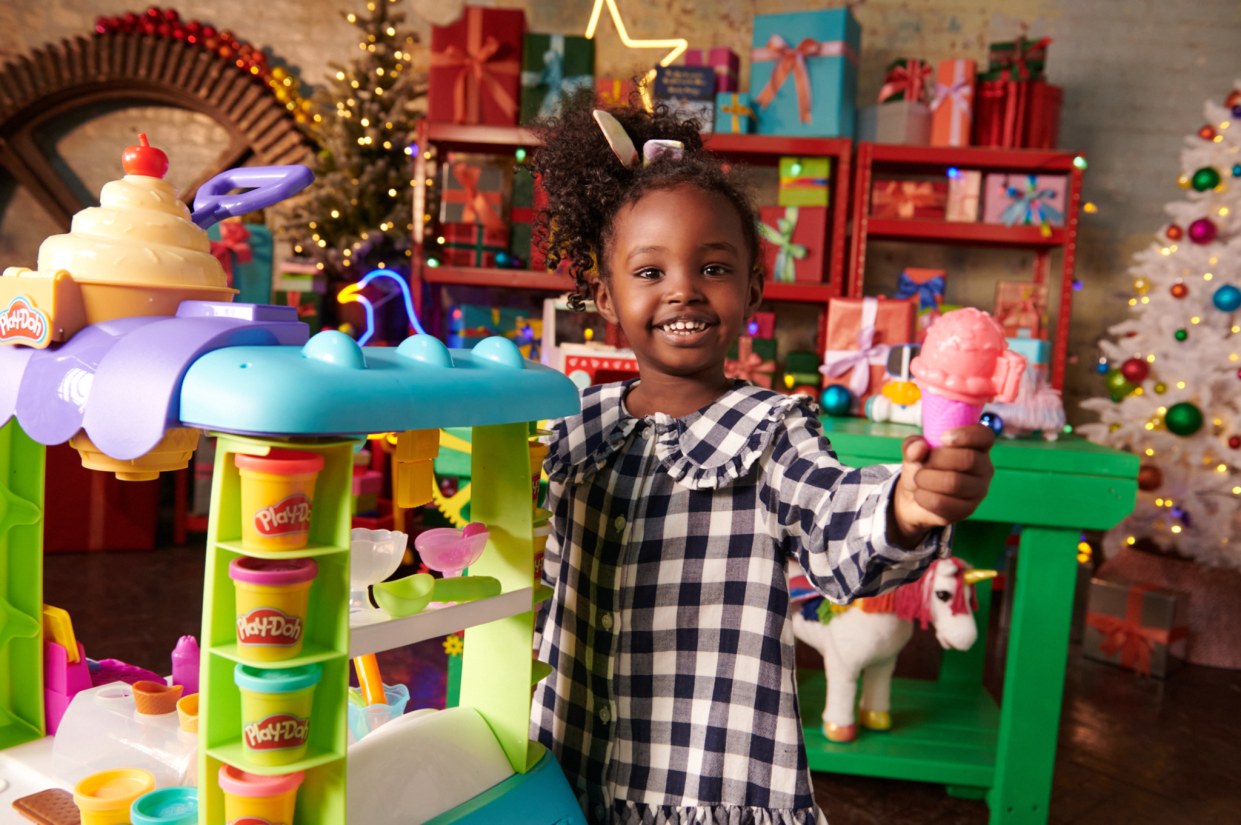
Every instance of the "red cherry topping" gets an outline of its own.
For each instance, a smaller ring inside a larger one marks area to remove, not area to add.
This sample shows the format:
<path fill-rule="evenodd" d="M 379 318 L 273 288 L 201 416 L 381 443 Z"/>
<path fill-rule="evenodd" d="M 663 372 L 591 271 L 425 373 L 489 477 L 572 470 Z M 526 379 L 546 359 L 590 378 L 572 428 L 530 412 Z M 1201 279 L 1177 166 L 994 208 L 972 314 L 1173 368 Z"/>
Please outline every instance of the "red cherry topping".
<path fill-rule="evenodd" d="M 169 164 L 166 154 L 162 151 L 149 145 L 146 133 L 144 133 L 139 135 L 141 145 L 128 147 L 124 152 L 122 158 L 123 167 L 127 175 L 138 175 L 162 178 L 167 171 Z"/>

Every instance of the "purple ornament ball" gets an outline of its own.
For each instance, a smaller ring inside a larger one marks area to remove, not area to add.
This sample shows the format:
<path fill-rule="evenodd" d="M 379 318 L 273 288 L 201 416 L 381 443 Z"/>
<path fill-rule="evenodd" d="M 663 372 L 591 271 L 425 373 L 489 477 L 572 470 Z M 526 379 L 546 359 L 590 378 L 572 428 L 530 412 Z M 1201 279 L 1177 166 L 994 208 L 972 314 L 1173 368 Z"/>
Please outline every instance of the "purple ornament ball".
<path fill-rule="evenodd" d="M 1201 245 L 1211 243 L 1217 236 L 1217 227 L 1209 218 L 1201 218 L 1192 222 L 1188 228 L 1188 236 L 1192 242 Z"/>

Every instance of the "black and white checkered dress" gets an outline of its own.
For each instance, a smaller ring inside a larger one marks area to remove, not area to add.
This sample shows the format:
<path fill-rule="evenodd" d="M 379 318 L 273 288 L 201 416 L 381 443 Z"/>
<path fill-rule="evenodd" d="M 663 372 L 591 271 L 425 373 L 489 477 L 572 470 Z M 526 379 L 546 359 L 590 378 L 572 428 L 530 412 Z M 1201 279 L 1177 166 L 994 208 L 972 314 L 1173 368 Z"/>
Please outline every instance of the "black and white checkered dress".
<path fill-rule="evenodd" d="M 788 396 L 740 383 L 709 407 L 677 420 L 661 413 L 638 420 L 622 404 L 633 381 L 585 389 L 581 415 L 553 422 L 547 463 L 554 530 L 546 551 L 544 578 L 554 590 L 539 643 L 539 657 L 555 669 L 539 686 L 533 703 L 531 735 L 555 753 L 592 825 L 814 825 L 822 820 L 813 799 L 798 710 L 786 559 L 796 558 L 815 587 L 837 603 L 876 594 L 918 577 L 948 541 L 937 529 L 912 553 L 886 542 L 887 512 L 899 466 L 848 469 L 837 461 L 807 396 Z"/>

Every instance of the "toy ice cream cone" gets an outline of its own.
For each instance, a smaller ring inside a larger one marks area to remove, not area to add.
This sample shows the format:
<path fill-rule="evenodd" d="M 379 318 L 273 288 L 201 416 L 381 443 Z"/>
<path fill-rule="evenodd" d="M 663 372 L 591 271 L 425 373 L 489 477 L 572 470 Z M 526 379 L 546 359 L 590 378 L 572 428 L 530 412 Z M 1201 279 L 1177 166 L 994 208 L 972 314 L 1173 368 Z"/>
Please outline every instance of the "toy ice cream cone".
<path fill-rule="evenodd" d="M 941 446 L 943 433 L 953 428 L 978 423 L 983 407 L 994 399 L 1010 402 L 1015 398 L 1026 363 L 1024 357 L 1008 350 L 1003 328 L 986 313 L 973 308 L 964 308 L 944 314 L 928 330 L 920 355 L 913 359 L 910 368 L 922 393 L 922 418 L 924 438 L 933 449 Z"/>
<path fill-rule="evenodd" d="M 132 686 L 133 695 L 138 713 L 149 715 L 160 715 L 175 712 L 183 690 L 182 686 L 174 686 L 148 681 L 137 681 Z"/>

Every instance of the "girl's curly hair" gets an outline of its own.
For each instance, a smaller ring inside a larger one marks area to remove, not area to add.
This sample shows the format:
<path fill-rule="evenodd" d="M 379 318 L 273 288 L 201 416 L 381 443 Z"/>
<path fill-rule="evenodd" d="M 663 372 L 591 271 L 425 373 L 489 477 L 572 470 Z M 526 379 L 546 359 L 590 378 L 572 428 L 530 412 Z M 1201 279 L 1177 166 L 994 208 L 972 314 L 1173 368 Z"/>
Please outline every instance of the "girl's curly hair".
<path fill-rule="evenodd" d="M 535 218 L 534 241 L 545 254 L 549 270 L 566 263 L 577 287 L 569 299 L 570 308 L 580 311 L 591 298 L 590 277 L 595 270 L 604 278 L 609 277 L 605 261 L 613 221 L 619 209 L 653 191 L 691 185 L 724 198 L 741 217 L 743 239 L 750 254 L 753 270 L 761 273 L 760 242 L 756 227 L 757 213 L 749 193 L 735 169 L 727 170 L 718 158 L 705 150 L 697 121 L 679 118 L 660 102 L 647 112 L 635 90 L 629 107 L 610 109 L 639 149 L 650 139 L 677 140 L 684 144 L 684 157 L 679 160 L 660 160 L 649 165 L 626 169 L 613 153 L 591 112 L 598 107 L 593 89 L 583 89 L 566 100 L 558 116 L 542 120 L 533 126 L 544 142 L 532 159 L 531 168 L 547 196 L 547 205 Z"/>

